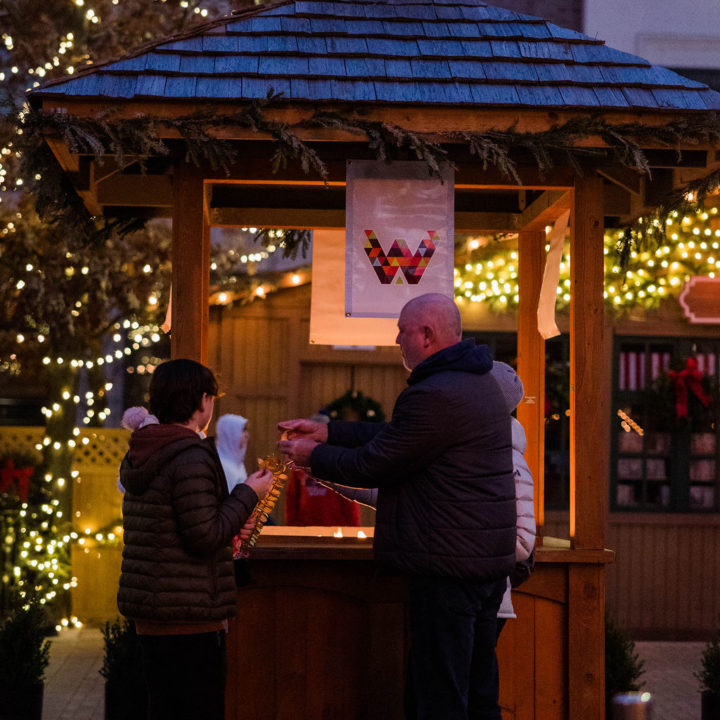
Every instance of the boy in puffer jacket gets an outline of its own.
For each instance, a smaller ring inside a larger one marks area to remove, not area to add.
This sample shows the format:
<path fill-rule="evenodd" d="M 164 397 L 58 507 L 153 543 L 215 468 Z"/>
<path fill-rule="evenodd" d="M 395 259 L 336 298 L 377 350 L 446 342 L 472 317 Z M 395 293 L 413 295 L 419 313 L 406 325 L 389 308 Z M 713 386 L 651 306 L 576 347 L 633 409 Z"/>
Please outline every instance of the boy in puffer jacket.
<path fill-rule="evenodd" d="M 214 444 L 204 436 L 212 415 L 219 387 L 210 369 L 192 360 L 178 358 L 157 366 L 150 385 L 150 411 L 154 414 L 127 425 L 139 428 L 130 437 L 130 448 L 121 465 L 120 480 L 124 488 L 123 509 L 124 546 L 118 600 L 119 611 L 134 622 L 140 642 L 142 665 L 148 691 L 148 720 L 224 720 L 225 672 L 225 636 L 228 618 L 236 613 L 236 593 L 230 544 L 250 516 L 258 500 L 266 495 L 274 476 L 268 471 L 258 471 L 230 491 Z"/>

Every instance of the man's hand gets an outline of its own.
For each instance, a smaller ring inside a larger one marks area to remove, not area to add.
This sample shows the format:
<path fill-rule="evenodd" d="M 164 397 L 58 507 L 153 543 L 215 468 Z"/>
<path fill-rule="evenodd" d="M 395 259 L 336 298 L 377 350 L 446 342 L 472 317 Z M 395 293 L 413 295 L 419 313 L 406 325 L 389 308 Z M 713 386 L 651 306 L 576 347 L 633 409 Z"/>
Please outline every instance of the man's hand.
<path fill-rule="evenodd" d="M 310 463 L 310 456 L 314 448 L 320 443 L 308 436 L 297 436 L 292 439 L 278 441 L 278 449 L 285 454 L 299 467 L 309 467 Z"/>
<path fill-rule="evenodd" d="M 286 434 L 287 440 L 291 440 L 299 436 L 316 441 L 316 443 L 327 442 L 328 436 L 328 428 L 327 423 L 320 422 L 302 418 L 279 422 L 277 428 Z"/>

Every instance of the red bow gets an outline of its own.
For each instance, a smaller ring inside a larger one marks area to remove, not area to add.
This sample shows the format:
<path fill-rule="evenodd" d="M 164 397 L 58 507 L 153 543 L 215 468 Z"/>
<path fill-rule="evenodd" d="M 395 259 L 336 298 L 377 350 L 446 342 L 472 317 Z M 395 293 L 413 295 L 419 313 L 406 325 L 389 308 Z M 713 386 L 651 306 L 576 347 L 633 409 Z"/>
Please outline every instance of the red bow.
<path fill-rule="evenodd" d="M 671 371 L 668 373 L 670 380 L 674 383 L 676 402 L 676 416 L 679 418 L 688 418 L 688 391 L 691 391 L 706 408 L 710 402 L 710 398 L 703 389 L 701 384 L 702 374 L 698 369 L 696 359 L 691 357 L 687 359 L 685 369 L 678 371 Z"/>
<path fill-rule="evenodd" d="M 34 473 L 34 469 L 31 465 L 23 468 L 15 468 L 14 461 L 11 457 L 6 462 L 4 467 L 0 471 L 0 492 L 6 492 L 15 480 L 17 482 L 18 492 L 18 496 L 21 502 L 27 502 L 29 493 L 30 479 Z"/>

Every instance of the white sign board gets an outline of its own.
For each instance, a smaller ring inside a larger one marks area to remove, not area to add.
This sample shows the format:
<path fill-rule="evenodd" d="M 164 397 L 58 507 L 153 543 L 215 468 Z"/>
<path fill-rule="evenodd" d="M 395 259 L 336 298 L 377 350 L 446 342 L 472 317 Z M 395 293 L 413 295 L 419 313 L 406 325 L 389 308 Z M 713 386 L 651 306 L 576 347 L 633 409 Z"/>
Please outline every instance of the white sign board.
<path fill-rule="evenodd" d="M 397 318 L 405 303 L 416 296 L 432 292 L 453 296 L 454 230 L 454 171 L 449 168 L 443 170 L 441 176 L 431 175 L 425 162 L 385 162 L 349 160 L 347 164 L 346 217 L 345 314 L 349 318 Z"/>

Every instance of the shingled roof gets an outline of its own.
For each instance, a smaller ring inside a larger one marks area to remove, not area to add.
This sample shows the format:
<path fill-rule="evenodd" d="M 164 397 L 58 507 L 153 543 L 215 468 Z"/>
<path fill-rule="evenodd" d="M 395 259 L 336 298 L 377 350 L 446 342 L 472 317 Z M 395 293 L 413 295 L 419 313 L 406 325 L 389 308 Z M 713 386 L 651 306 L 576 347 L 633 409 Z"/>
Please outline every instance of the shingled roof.
<path fill-rule="evenodd" d="M 271 91 L 292 102 L 400 103 L 471 106 L 582 109 L 614 109 L 703 111 L 720 109 L 720 93 L 641 58 L 608 47 L 604 42 L 537 18 L 472 0 L 291 0 L 234 14 L 202 26 L 186 34 L 165 39 L 118 60 L 87 68 L 72 78 L 45 85 L 32 93 L 36 97 L 112 98 L 126 100 L 168 99 L 198 101 L 239 101 L 263 98 Z"/>

